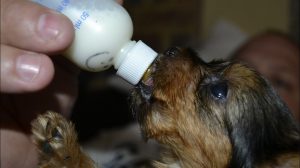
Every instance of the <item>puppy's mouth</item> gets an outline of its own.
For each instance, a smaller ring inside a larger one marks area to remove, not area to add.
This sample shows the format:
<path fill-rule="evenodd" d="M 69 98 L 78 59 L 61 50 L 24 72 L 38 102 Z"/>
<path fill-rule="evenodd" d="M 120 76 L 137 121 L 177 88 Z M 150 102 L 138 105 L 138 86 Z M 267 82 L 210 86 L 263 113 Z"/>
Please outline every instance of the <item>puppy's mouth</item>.
<path fill-rule="evenodd" d="M 159 72 L 156 71 L 160 71 L 162 66 L 162 64 L 164 64 L 167 62 L 169 62 L 179 54 L 182 52 L 182 49 L 177 47 L 172 47 L 162 54 L 159 55 L 146 71 L 144 74 L 144 75 L 139 83 L 136 87 L 136 91 L 138 92 L 141 97 L 143 101 L 149 102 L 151 99 L 153 95 L 153 91 L 156 87 L 155 86 L 158 79 L 162 80 L 164 79 L 161 79 L 163 75 L 157 73 Z"/>
<path fill-rule="evenodd" d="M 154 84 L 154 74 L 156 70 L 157 65 L 156 64 L 157 61 L 154 61 L 150 67 L 148 68 L 144 74 L 143 78 L 142 78 L 137 87 L 139 88 L 141 96 L 146 100 L 150 100 L 150 99 L 152 95 Z"/>
<path fill-rule="evenodd" d="M 145 72 L 143 77 L 139 83 L 135 87 L 135 88 L 131 94 L 130 99 L 132 113 L 133 115 L 141 125 L 144 125 L 144 122 L 148 114 L 151 110 L 152 106 L 153 95 L 155 82 L 154 77 L 157 70 L 157 60 L 155 60 L 149 68 Z"/>

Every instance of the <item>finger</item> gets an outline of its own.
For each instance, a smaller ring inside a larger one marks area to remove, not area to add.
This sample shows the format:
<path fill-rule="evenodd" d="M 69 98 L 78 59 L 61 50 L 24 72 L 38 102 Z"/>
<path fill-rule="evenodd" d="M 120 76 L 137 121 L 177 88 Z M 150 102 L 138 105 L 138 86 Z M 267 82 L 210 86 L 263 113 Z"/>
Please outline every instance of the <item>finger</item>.
<path fill-rule="evenodd" d="M 28 168 L 37 167 L 38 161 L 38 154 L 34 145 L 31 141 L 31 138 L 26 135 L 26 134 L 22 132 L 9 129 L 2 129 L 0 130 L 1 136 L 1 149 L 0 147 L 1 153 L 1 167 L 11 168 L 16 167 Z"/>
<path fill-rule="evenodd" d="M 4 100 L 6 104 L 4 104 L 2 100 L 0 106 L 1 116 L 0 121 L 1 125 L 0 134 L 1 134 L 0 139 L 1 143 L 0 144 L 0 150 L 1 154 L 0 156 L 1 160 L 0 167 L 10 168 L 14 168 L 18 167 L 27 168 L 37 167 L 38 161 L 38 154 L 36 149 L 28 133 L 24 131 L 24 127 L 18 122 L 23 120 L 23 118 L 18 118 L 18 115 L 21 114 L 34 115 L 23 111 L 19 112 L 15 111 L 8 111 L 9 108 L 5 108 L 9 103 Z M 13 106 L 15 110 L 17 106 Z M 31 123 L 27 123 L 28 127 Z M 1 97 L 1 101 L 2 99 L 4 97 Z"/>
<path fill-rule="evenodd" d="M 1 3 L 1 43 L 9 45 L 28 50 L 39 52 L 54 52 L 65 49 L 70 44 L 73 39 L 74 33 L 74 29 L 72 24 L 70 20 L 65 16 L 56 12 L 41 6 L 30 1 L 24 0 L 2 0 Z"/>
<path fill-rule="evenodd" d="M 0 77 L 1 81 L 0 90 L 1 92 L 10 93 L 16 93 L 34 91 L 41 89 L 48 85 L 52 79 L 54 74 L 54 67 L 52 62 L 48 56 L 18 49 L 5 45 L 1 45 L 1 72 Z"/>

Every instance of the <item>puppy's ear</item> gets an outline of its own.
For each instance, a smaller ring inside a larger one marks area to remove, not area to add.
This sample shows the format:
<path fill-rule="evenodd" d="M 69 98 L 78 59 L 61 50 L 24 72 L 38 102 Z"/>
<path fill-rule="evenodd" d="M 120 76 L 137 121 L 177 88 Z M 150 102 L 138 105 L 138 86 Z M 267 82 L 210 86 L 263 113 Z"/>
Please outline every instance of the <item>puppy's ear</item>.
<path fill-rule="evenodd" d="M 233 146 L 233 155 L 230 167 L 253 167 L 261 161 L 267 159 L 269 159 L 280 153 L 299 149 L 299 145 L 300 139 L 299 135 L 300 133 L 299 128 L 287 107 L 266 80 L 259 76 L 256 76 L 257 85 L 252 87 L 246 87 L 242 86 L 242 89 L 238 94 L 234 96 L 232 103 L 227 108 L 226 122 L 230 139 Z"/>

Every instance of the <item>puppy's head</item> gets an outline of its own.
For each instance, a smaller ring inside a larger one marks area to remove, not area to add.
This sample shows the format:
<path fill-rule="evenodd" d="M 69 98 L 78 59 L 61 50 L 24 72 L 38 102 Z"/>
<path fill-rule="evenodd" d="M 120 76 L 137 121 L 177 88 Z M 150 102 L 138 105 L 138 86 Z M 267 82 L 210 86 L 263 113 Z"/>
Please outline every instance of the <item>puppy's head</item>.
<path fill-rule="evenodd" d="M 209 63 L 205 63 L 198 57 L 196 53 L 188 49 L 172 48 L 157 59 L 150 68 L 148 73 L 143 80 L 136 88 L 132 94 L 132 109 L 140 125 L 145 138 L 152 138 L 172 149 L 176 156 L 181 159 L 191 159 L 187 162 L 197 162 L 197 164 L 207 165 L 212 160 L 214 165 L 209 166 L 225 165 L 234 167 L 251 166 L 280 152 L 286 151 L 293 148 L 299 144 L 299 131 L 295 124 L 289 111 L 268 83 L 256 72 L 243 65 L 236 63 L 217 61 Z"/>

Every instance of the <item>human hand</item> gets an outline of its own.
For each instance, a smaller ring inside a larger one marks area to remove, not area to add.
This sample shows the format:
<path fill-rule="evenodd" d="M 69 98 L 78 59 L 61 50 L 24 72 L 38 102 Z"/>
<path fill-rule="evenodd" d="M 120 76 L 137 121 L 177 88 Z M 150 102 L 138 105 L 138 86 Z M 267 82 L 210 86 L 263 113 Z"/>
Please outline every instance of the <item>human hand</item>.
<path fill-rule="evenodd" d="M 52 53 L 60 51 L 66 48 L 71 42 L 74 34 L 71 22 L 64 16 L 53 11 L 40 6 L 29 1 L 15 0 L 1 0 L 1 79 L 0 92 L 15 93 L 35 91 L 43 88 L 51 82 L 54 72 L 53 64 L 47 55 L 40 53 Z M 122 5 L 123 0 L 115 0 Z"/>
<path fill-rule="evenodd" d="M 74 33 L 72 23 L 64 16 L 29 1 L 19 0 L 1 0 L 1 84 L 0 126 L 1 130 L 1 167 L 11 168 L 20 167 L 24 168 L 37 166 L 37 156 L 36 151 L 30 139 L 30 122 L 37 114 L 51 109 L 66 115 L 69 113 L 75 100 L 77 88 L 77 77 L 78 71 L 62 57 L 53 55 L 69 46 L 73 38 Z"/>
<path fill-rule="evenodd" d="M 37 166 L 37 152 L 30 138 L 30 123 L 37 114 L 49 110 L 57 111 L 67 116 L 71 110 L 77 94 L 77 79 L 78 69 L 76 68 L 62 57 L 54 55 L 69 46 L 73 38 L 74 33 L 72 23 L 64 16 L 29 1 L 19 0 L 1 0 L 1 85 L 0 89 L 1 93 L 0 117 L 1 139 L 1 167 L 11 168 L 18 167 L 28 168 Z M 117 0 L 118 3 L 122 3 L 122 0 Z"/>
<path fill-rule="evenodd" d="M 50 83 L 53 77 L 54 71 L 54 67 L 52 62 L 47 55 L 40 53 L 53 53 L 65 49 L 71 42 L 74 34 L 72 24 L 66 17 L 62 15 L 40 6 L 29 1 L 19 0 L 1 0 L 1 80 L 1 92 L 12 93 L 28 92 L 40 90 Z"/>

